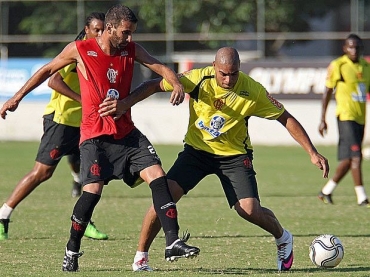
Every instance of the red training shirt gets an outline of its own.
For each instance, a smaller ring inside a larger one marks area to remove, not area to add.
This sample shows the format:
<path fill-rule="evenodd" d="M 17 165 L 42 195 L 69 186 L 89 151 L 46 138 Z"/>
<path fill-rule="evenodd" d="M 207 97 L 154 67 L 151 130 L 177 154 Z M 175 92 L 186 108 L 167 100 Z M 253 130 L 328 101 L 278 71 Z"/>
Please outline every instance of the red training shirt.
<path fill-rule="evenodd" d="M 112 116 L 100 117 L 98 112 L 99 106 L 107 96 L 117 99 L 123 99 L 129 95 L 132 81 L 135 57 L 135 42 L 130 42 L 124 49 L 120 49 L 116 54 L 111 56 L 106 54 L 102 51 L 95 38 L 82 41 L 76 41 L 76 46 L 85 66 L 87 79 L 77 70 L 79 78 L 81 92 L 82 108 L 81 136 L 80 142 L 103 135 L 113 135 L 116 140 L 124 137 L 134 128 L 134 124 L 131 118 L 131 110 L 128 111 L 115 121 Z"/>

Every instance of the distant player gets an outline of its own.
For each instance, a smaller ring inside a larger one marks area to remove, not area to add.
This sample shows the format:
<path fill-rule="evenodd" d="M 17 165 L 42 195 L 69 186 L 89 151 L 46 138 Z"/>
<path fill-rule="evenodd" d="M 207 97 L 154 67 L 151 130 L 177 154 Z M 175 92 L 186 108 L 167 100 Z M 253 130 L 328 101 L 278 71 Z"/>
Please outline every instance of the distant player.
<path fill-rule="evenodd" d="M 338 145 L 338 157 L 339 163 L 333 176 L 322 189 L 318 196 L 324 203 L 333 204 L 332 194 L 339 183 L 350 170 L 351 172 L 358 205 L 370 207 L 369 200 L 363 184 L 362 167 L 362 145 L 365 127 L 366 109 L 366 104 L 367 94 L 370 88 L 370 65 L 366 60 L 361 57 L 363 50 L 363 42 L 356 34 L 350 34 L 346 39 L 343 46 L 344 55 L 332 61 L 328 68 L 326 83 L 326 89 L 322 99 L 322 106 L 321 121 L 319 127 L 319 134 L 324 137 L 328 127 L 326 121 L 326 113 L 328 104 L 334 92 L 336 103 L 336 114 L 338 125 L 339 138 Z"/>
<path fill-rule="evenodd" d="M 218 50 L 213 65 L 204 68 L 194 69 L 179 75 L 180 80 L 190 97 L 189 109 L 190 115 L 188 130 L 185 136 L 184 150 L 180 152 L 176 161 L 167 174 L 169 185 L 173 199 L 177 201 L 195 187 L 206 176 L 214 174 L 219 178 L 225 193 L 229 206 L 234 208 L 239 216 L 269 232 L 275 238 L 277 250 L 277 267 L 279 271 L 285 271 L 290 269 L 293 263 L 293 237 L 291 233 L 282 227 L 272 211 L 265 207 L 261 207 L 253 163 L 253 149 L 248 132 L 248 120 L 252 116 L 279 121 L 310 156 L 311 162 L 323 171 L 323 177 L 327 177 L 329 170 L 328 160 L 317 152 L 310 139 L 299 122 L 285 109 L 283 105 L 272 97 L 263 86 L 241 71 L 239 55 L 236 49 L 227 47 Z M 160 224 L 156 217 L 155 209 L 151 207 L 144 219 L 137 251 L 133 265 L 133 271 L 151 271 L 148 262 L 148 250 L 155 236 L 160 231 Z M 172 91 L 173 87 L 165 80 L 155 80 L 143 84 L 131 95 L 134 99 L 138 95 L 148 96 L 150 92 L 165 91 Z M 102 115 L 108 115 L 115 112 L 114 103 L 107 102 L 101 105 Z M 126 108 L 118 105 L 118 110 Z"/>

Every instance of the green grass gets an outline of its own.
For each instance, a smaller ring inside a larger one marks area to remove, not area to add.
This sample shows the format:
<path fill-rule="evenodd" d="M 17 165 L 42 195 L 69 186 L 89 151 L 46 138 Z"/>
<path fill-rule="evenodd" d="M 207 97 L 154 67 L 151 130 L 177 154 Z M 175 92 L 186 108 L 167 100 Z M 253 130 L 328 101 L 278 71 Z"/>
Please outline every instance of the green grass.
<path fill-rule="evenodd" d="M 110 238 L 106 241 L 95 241 L 83 238 L 82 249 L 86 252 L 80 259 L 80 271 L 76 276 L 155 276 L 209 276 L 218 275 L 241 276 L 330 276 L 370 276 L 370 266 L 368 260 L 368 247 L 370 243 L 369 215 L 370 210 L 357 206 L 350 174 L 345 178 L 335 192 L 334 197 L 335 205 L 329 206 L 323 204 L 317 198 L 317 194 L 326 180 L 321 177 L 322 173 L 311 164 L 309 158 L 303 150 L 297 147 L 276 147 L 256 146 L 254 165 L 256 170 L 262 204 L 274 211 L 283 226 L 295 235 L 295 260 L 291 272 L 281 273 L 276 272 L 276 251 L 273 237 L 261 229 L 241 219 L 235 212 L 229 208 L 218 180 L 213 176 L 207 177 L 187 196 L 178 203 L 180 232 L 188 229 L 191 234 L 190 243 L 201 248 L 200 256 L 191 260 L 182 259 L 174 263 L 169 263 L 164 260 L 164 236 L 161 232 L 152 245 L 150 256 L 150 263 L 156 270 L 151 273 L 132 273 L 131 267 L 143 216 L 151 201 L 148 185 L 142 185 L 132 190 L 120 181 L 113 181 L 105 188 L 103 196 L 96 209 L 93 218 L 98 228 L 109 234 Z M 68 239 L 70 224 L 69 218 L 76 200 L 70 197 L 71 177 L 66 160 L 62 160 L 53 177 L 38 188 L 17 207 L 12 216 L 9 235 L 11 239 L 0 242 L 0 276 L 67 276 L 60 270 L 65 246 Z M 16 184 L 33 166 L 38 143 L 32 142 L 0 142 L 0 203 L 4 202 Z M 330 270 L 322 270 L 315 267 L 308 258 L 308 246 L 315 236 L 324 233 L 332 233 L 340 238 L 345 248 L 345 257 L 338 267 Z M 156 148 L 162 159 L 165 169 L 169 168 L 182 146 L 158 146 Z M 329 158 L 332 172 L 331 176 L 337 164 L 335 147 L 319 147 L 320 152 Z M 370 180 L 369 162 L 365 161 L 363 165 L 365 184 Z M 366 188 L 370 194 L 370 187 Z"/>

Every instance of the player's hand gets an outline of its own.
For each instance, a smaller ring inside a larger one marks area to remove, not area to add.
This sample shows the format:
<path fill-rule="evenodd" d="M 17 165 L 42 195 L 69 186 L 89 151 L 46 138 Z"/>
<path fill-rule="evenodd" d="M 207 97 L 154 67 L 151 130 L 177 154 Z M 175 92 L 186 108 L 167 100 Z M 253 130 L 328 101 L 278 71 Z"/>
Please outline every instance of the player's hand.
<path fill-rule="evenodd" d="M 129 108 L 126 107 L 124 100 L 119 100 L 108 97 L 104 99 L 104 102 L 99 105 L 99 109 L 98 111 L 101 117 L 110 116 L 112 116 L 114 120 L 116 120 L 120 118 Z"/>
<path fill-rule="evenodd" d="M 329 165 L 328 161 L 325 157 L 320 154 L 316 152 L 311 155 L 311 162 L 315 165 L 320 169 L 323 170 L 323 176 L 324 178 L 328 178 L 329 172 Z"/>
<path fill-rule="evenodd" d="M 327 131 L 327 123 L 324 121 L 322 121 L 319 126 L 319 132 L 322 137 L 324 137 L 326 135 Z"/>
<path fill-rule="evenodd" d="M 7 113 L 7 111 L 14 112 L 17 108 L 19 104 L 19 101 L 17 101 L 12 98 L 8 100 L 3 104 L 3 105 L 0 111 L 0 116 L 4 119 L 6 119 Z"/>
<path fill-rule="evenodd" d="M 174 88 L 171 94 L 170 101 L 171 104 L 175 106 L 180 104 L 184 101 L 185 97 L 185 93 L 184 88 L 181 83 L 180 85 L 174 86 Z"/>

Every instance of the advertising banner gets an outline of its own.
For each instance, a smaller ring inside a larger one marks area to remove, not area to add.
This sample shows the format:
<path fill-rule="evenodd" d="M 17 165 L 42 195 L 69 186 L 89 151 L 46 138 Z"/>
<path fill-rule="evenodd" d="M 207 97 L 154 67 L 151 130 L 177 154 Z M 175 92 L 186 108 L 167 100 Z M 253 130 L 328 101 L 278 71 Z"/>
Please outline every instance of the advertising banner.
<path fill-rule="evenodd" d="M 0 63 L 0 101 L 6 100 L 15 94 L 36 71 L 45 64 L 49 62 L 52 59 L 34 58 L 12 58 L 7 60 L 2 60 Z M 29 93 L 23 100 L 40 101 L 48 101 L 50 97 L 51 90 L 48 86 L 48 80 L 47 80 L 37 88 Z"/>
<path fill-rule="evenodd" d="M 330 59 L 322 59 L 318 61 L 310 60 L 303 60 L 281 61 L 277 60 L 267 61 L 248 61 L 241 64 L 241 70 L 263 85 L 267 90 L 271 94 L 277 99 L 321 99 L 325 88 L 326 69 L 330 62 Z M 195 63 L 191 66 L 194 68 L 205 66 L 207 64 L 197 64 Z"/>

